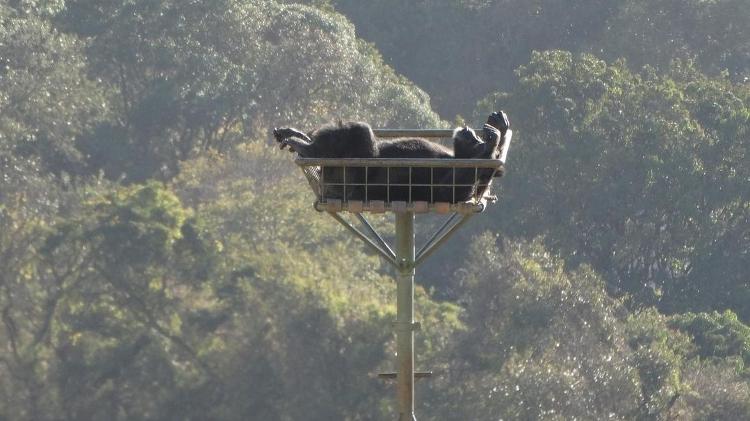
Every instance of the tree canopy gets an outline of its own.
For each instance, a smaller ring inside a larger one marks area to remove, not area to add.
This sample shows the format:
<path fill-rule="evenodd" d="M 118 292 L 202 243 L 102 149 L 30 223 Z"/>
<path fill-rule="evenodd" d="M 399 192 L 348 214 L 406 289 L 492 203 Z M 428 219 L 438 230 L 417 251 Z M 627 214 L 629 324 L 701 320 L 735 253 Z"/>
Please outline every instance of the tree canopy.
<path fill-rule="evenodd" d="M 380 420 L 394 417 L 393 389 L 374 374 L 393 370 L 394 287 L 391 269 L 324 214 L 314 213 L 305 178 L 269 137 L 273 127 L 289 125 L 306 130 L 337 120 L 364 120 L 376 127 L 430 128 L 481 123 L 492 110 L 508 111 L 515 133 L 505 175 L 492 186 L 501 200 L 470 222 L 417 272 L 417 368 L 434 371 L 434 378 L 417 384 L 418 417 L 452 420 L 528 419 L 743 420 L 750 412 L 750 171 L 747 163 L 750 140 L 750 4 L 745 0 L 686 1 L 524 1 L 512 0 L 348 1 L 13 0 L 0 3 L 0 420 Z M 433 228 L 439 221 L 424 217 L 419 228 Z M 392 221 L 384 216 L 372 221 L 380 229 Z"/>

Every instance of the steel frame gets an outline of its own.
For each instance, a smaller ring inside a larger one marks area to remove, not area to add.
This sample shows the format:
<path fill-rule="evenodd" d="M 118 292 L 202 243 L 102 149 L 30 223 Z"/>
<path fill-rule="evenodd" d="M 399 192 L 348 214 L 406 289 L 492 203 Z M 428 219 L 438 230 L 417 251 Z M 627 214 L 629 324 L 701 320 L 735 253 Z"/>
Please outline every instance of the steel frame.
<path fill-rule="evenodd" d="M 298 158 L 294 161 L 300 166 L 317 198 L 314 206 L 316 210 L 325 212 L 360 239 L 396 270 L 397 296 L 397 316 L 395 325 L 397 346 L 397 373 L 385 373 L 378 375 L 382 378 L 396 379 L 399 417 L 398 421 L 416 421 L 414 409 L 414 382 L 416 378 L 430 377 L 431 372 L 414 372 L 414 331 L 420 328 L 414 320 L 414 279 L 416 267 L 422 263 L 474 215 L 485 210 L 488 197 L 480 197 L 464 203 L 429 203 L 425 202 L 349 201 L 345 199 L 333 200 L 326 198 L 322 167 L 373 167 L 400 168 L 409 167 L 454 168 L 454 200 L 455 196 L 455 168 L 475 168 L 475 183 L 479 169 L 491 169 L 502 174 L 510 139 L 509 135 L 507 143 L 503 145 L 499 159 L 340 159 Z M 432 212 L 452 214 L 417 251 L 415 245 L 414 221 L 416 213 Z M 367 211 L 378 213 L 389 211 L 395 212 L 395 247 L 391 248 L 362 213 Z M 452 130 L 436 129 L 425 130 L 375 129 L 377 137 L 401 137 L 408 136 L 431 137 L 451 137 Z M 338 214 L 344 210 L 353 213 L 364 229 L 359 229 Z M 397 185 L 411 187 L 423 185 L 411 184 L 411 169 L 408 184 Z M 393 186 L 388 176 L 388 183 L 382 185 L 389 188 Z M 346 192 L 345 169 L 343 185 Z"/>

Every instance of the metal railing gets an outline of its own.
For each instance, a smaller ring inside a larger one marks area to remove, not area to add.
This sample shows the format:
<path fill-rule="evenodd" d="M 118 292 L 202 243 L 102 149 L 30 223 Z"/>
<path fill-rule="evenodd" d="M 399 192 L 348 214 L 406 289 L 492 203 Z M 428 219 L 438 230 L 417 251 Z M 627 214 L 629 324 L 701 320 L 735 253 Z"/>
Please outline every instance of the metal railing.
<path fill-rule="evenodd" d="M 338 212 L 342 211 L 379 213 L 388 211 L 424 213 L 429 212 L 447 213 L 451 212 L 466 213 L 482 212 L 486 206 L 493 177 L 503 171 L 503 161 L 487 159 L 411 159 L 397 158 L 389 159 L 355 158 L 343 159 L 297 158 L 294 162 L 301 167 L 316 197 L 315 208 L 320 211 Z"/>

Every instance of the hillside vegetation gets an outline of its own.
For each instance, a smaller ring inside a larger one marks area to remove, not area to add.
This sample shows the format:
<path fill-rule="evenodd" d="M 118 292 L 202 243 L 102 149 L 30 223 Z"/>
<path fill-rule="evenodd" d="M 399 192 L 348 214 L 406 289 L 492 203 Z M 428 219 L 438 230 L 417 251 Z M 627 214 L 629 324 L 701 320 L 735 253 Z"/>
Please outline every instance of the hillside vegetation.
<path fill-rule="evenodd" d="M 339 119 L 368 121 L 375 127 L 431 128 L 480 123 L 495 109 L 509 112 L 515 134 L 505 175 L 494 188 L 501 200 L 473 220 L 417 271 L 417 368 L 433 370 L 435 377 L 417 384 L 417 418 L 441 420 L 543 419 L 548 420 L 750 420 L 750 1 L 430 0 L 418 1 L 282 0 L 5 0 L 0 3 L 0 420 L 393 420 L 396 391 L 373 374 L 394 369 L 395 286 L 390 268 L 330 218 L 311 209 L 312 193 L 289 155 L 271 141 L 270 128 L 287 125 L 308 129 Z M 437 222 L 427 217 L 419 227 L 427 230 Z M 373 222 L 381 228 L 392 222 L 385 216 Z"/>

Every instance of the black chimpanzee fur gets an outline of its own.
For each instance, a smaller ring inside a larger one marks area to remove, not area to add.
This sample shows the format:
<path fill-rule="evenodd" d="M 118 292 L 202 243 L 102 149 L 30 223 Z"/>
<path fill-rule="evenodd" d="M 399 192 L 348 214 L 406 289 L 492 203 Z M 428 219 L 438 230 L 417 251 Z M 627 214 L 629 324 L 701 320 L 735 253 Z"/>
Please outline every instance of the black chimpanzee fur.
<path fill-rule="evenodd" d="M 286 146 L 304 158 L 386 158 L 497 159 L 510 125 L 506 115 L 501 111 L 491 114 L 483 128 L 482 140 L 468 127 L 455 129 L 453 135 L 454 151 L 450 150 L 442 145 L 420 138 L 377 139 L 368 123 L 350 122 L 323 126 L 308 135 L 293 128 L 275 128 L 273 134 L 283 150 Z M 324 195 L 328 198 L 344 198 L 343 187 L 334 185 L 346 181 L 347 187 L 346 195 L 347 200 L 366 200 L 449 202 L 459 202 L 482 196 L 491 180 L 493 170 L 480 169 L 476 174 L 474 168 L 411 168 L 374 168 L 348 167 L 345 172 L 339 167 L 325 167 L 322 175 L 327 183 L 334 183 Z M 428 187 L 432 184 L 453 184 L 454 180 L 460 187 Z M 388 189 L 370 184 L 387 182 L 392 186 Z M 364 184 L 367 179 L 368 188 L 352 186 L 348 184 Z M 472 186 L 477 174 L 480 188 Z"/>

